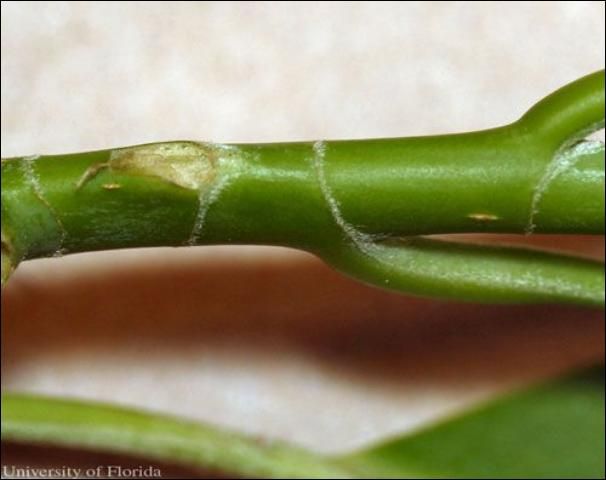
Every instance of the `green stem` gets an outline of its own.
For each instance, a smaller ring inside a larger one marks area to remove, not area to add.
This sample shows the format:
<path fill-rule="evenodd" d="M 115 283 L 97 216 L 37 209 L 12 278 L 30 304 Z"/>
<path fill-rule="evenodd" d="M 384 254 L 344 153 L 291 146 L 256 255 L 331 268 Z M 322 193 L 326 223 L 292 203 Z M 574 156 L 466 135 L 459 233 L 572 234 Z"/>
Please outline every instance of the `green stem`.
<path fill-rule="evenodd" d="M 207 469 L 233 473 L 252 478 L 352 478 L 345 469 L 327 459 L 309 452 L 277 442 L 273 443 L 174 418 L 100 404 L 14 394 L 2 394 L 2 439 L 32 443 L 50 444 L 66 447 L 86 448 L 134 455 Z"/>
<path fill-rule="evenodd" d="M 353 276 L 385 288 L 419 294 L 438 291 L 445 298 L 494 303 L 528 303 L 557 301 L 581 305 L 602 306 L 604 302 L 604 268 L 603 263 L 560 255 L 551 254 L 535 250 L 464 244 L 421 238 L 415 238 L 398 241 L 386 242 L 374 245 L 361 252 L 356 248 L 341 249 L 328 261 L 338 268 Z"/>
<path fill-rule="evenodd" d="M 555 255 L 536 255 L 527 273 L 523 267 L 531 257 L 526 251 L 512 251 L 493 262 L 489 281 L 472 281 L 487 256 L 486 249 L 474 251 L 431 242 L 400 242 L 396 252 L 392 239 L 404 236 L 467 232 L 528 233 L 604 233 L 604 145 L 596 142 L 577 142 L 579 136 L 599 127 L 604 117 L 604 71 L 585 77 L 546 98 L 513 125 L 474 133 L 412 138 L 249 145 L 224 145 L 190 142 L 171 142 L 76 154 L 4 159 L 2 165 L 3 280 L 18 260 L 67 252 L 146 246 L 197 244 L 259 244 L 282 245 L 311 251 L 362 280 L 388 288 L 420 294 L 472 300 L 516 302 L 557 301 L 596 305 L 604 302 L 599 264 L 563 259 Z M 422 263 L 433 266 L 423 274 L 425 281 L 409 268 Z M 467 269 L 460 261 L 463 250 L 476 267 Z M 372 262 L 371 268 L 356 268 L 356 264 Z"/>

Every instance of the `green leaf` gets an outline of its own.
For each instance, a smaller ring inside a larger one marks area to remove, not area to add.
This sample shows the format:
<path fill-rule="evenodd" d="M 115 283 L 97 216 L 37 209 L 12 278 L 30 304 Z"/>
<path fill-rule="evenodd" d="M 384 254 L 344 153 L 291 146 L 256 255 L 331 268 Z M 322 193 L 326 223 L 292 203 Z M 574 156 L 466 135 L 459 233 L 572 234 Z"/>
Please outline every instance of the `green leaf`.
<path fill-rule="evenodd" d="M 497 400 L 468 414 L 450 420 L 406 438 L 394 440 L 350 458 L 353 463 L 359 462 L 365 473 L 380 476 L 415 476 L 430 478 L 604 478 L 604 369 L 599 369 Z"/>

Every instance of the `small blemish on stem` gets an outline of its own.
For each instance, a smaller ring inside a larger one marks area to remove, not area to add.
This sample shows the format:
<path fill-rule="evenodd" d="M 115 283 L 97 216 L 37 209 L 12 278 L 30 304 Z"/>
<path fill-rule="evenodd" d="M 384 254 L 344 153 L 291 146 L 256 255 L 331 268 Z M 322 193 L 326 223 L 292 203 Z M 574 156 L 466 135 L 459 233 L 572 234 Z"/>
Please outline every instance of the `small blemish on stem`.
<path fill-rule="evenodd" d="M 1 276 L 2 286 L 7 281 L 12 272 L 14 268 L 12 261 L 12 250 L 9 243 L 2 232 L 1 251 Z"/>
<path fill-rule="evenodd" d="M 112 152 L 109 163 L 110 169 L 114 172 L 131 175 L 136 175 L 154 177 L 182 188 L 197 190 L 211 186 L 216 176 L 216 163 L 215 152 L 207 146 L 193 142 L 169 142 L 159 144 L 145 145 L 116 150 Z"/>
<path fill-rule="evenodd" d="M 98 164 L 92 165 L 85 171 L 76 184 L 76 190 L 80 190 L 85 184 L 94 178 L 103 170 L 109 167 L 109 163 L 100 163 Z"/>
<path fill-rule="evenodd" d="M 472 213 L 468 215 L 467 216 L 467 217 L 473 220 L 480 222 L 491 222 L 499 220 L 500 217 L 496 215 L 487 213 Z"/>

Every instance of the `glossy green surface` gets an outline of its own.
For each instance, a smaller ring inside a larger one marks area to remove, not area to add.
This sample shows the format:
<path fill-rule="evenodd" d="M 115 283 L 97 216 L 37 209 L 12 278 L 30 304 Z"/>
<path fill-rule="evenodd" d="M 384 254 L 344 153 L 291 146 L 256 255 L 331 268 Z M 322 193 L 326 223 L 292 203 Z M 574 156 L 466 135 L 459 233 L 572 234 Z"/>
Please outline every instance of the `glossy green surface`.
<path fill-rule="evenodd" d="M 535 250 L 462 245 L 418 237 L 438 233 L 480 232 L 604 234 L 604 144 L 582 140 L 585 135 L 604 126 L 604 71 L 580 79 L 542 100 L 512 125 L 480 132 L 432 137 L 251 145 L 220 145 L 183 141 L 66 155 L 25 157 L 2 160 L 2 285 L 20 260 L 62 253 L 130 247 L 209 244 L 258 244 L 281 245 L 309 250 L 352 277 L 381 287 L 412 294 L 495 303 L 559 302 L 591 306 L 604 306 L 604 264 Z M 252 477 L 376 478 L 391 477 L 430 478 L 604 478 L 604 373 L 601 369 L 510 396 L 410 436 L 349 455 L 330 458 L 287 445 L 271 443 L 171 418 L 101 405 L 10 394 L 2 395 L 2 438 L 6 440 L 74 446 L 135 454 Z"/>
<path fill-rule="evenodd" d="M 583 305 L 600 306 L 604 304 L 605 281 L 603 263 L 523 248 L 472 245 L 420 238 L 377 244 L 361 252 L 357 249 L 341 250 L 328 261 L 350 275 L 386 289 L 422 294 L 429 291 L 440 291 L 442 297 L 492 303 L 547 303 L 551 301 Z"/>
<path fill-rule="evenodd" d="M 601 264 L 520 250 L 507 251 L 398 238 L 441 233 L 478 232 L 599 234 L 604 232 L 604 144 L 579 140 L 604 122 L 604 71 L 583 78 L 545 98 L 513 125 L 479 132 L 431 137 L 249 145 L 224 145 L 189 142 L 169 142 L 96 152 L 4 159 L 2 164 L 3 281 L 18 260 L 60 253 L 131 247 L 206 244 L 263 244 L 288 246 L 312 251 L 349 275 L 381 287 L 414 294 L 486 302 L 560 302 L 599 306 L 604 304 L 604 276 Z"/>

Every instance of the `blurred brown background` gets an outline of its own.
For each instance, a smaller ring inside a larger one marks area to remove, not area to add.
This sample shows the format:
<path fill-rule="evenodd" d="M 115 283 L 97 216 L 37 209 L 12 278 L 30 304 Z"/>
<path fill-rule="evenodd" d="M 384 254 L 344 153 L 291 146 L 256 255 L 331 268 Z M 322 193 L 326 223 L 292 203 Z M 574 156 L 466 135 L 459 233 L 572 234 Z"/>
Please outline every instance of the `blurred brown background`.
<path fill-rule="evenodd" d="M 518 384 L 604 359 L 604 328 L 600 312 L 562 307 L 502 307 L 453 304 L 408 298 L 367 288 L 340 276 L 309 255 L 280 249 L 223 247 L 100 253 L 29 262 L 21 266 L 2 296 L 2 388 L 105 400 L 173 413 L 330 452 L 355 448 L 382 437 L 407 431 Z M 543 95 L 578 77 L 604 67 L 604 2 L 546 2 L 266 3 L 2 2 L 2 156 L 73 151 L 172 139 L 197 139 L 238 142 L 415 135 L 484 128 L 510 122 Z M 538 238 L 537 242 L 603 256 L 603 239 Z"/>

